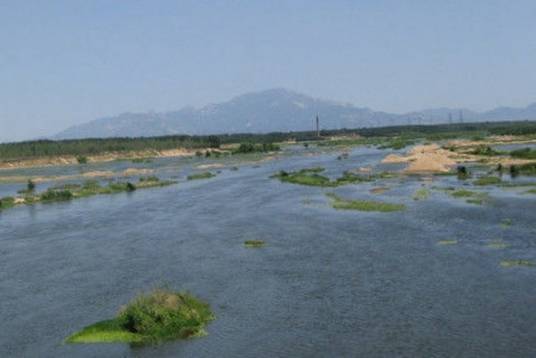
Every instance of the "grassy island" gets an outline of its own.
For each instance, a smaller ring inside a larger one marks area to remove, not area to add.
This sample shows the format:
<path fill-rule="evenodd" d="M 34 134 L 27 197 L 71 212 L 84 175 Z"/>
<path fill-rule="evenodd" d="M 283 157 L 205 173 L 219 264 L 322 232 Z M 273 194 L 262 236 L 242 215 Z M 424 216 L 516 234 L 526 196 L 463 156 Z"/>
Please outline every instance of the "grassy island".
<path fill-rule="evenodd" d="M 84 328 L 66 339 L 66 343 L 123 343 L 146 344 L 157 343 L 170 340 L 200 336 L 205 334 L 204 328 L 207 323 L 213 320 L 214 316 L 210 309 L 209 305 L 205 303 L 188 293 L 179 293 L 170 291 L 166 289 L 157 289 L 147 294 L 141 294 L 121 309 L 116 318 L 99 322 Z"/>
<path fill-rule="evenodd" d="M 111 182 L 104 186 L 95 180 L 89 180 L 82 184 L 68 184 L 52 187 L 43 192 L 39 193 L 32 191 L 24 191 L 22 195 L 15 197 L 8 197 L 0 198 L 0 211 L 19 205 L 26 204 L 33 204 L 38 202 L 49 203 L 64 201 L 97 195 L 108 194 L 112 194 L 124 192 L 131 192 L 140 189 L 166 186 L 177 183 L 173 181 L 163 180 L 152 176 L 150 177 L 140 177 L 137 183 L 127 182 Z"/>
<path fill-rule="evenodd" d="M 325 187 L 335 187 L 350 184 L 373 181 L 375 178 L 386 177 L 385 173 L 374 175 L 360 175 L 349 172 L 348 171 L 344 172 L 342 176 L 333 180 L 325 176 L 318 174 L 324 171 L 324 168 L 317 167 L 315 168 L 308 168 L 293 172 L 280 171 L 280 172 L 272 176 L 272 178 L 276 178 L 283 182 L 303 185 Z"/>
<path fill-rule="evenodd" d="M 363 200 L 354 200 L 344 199 L 338 196 L 333 193 L 329 193 L 325 194 L 331 199 L 331 204 L 333 208 L 341 210 L 348 210 L 369 211 L 388 212 L 401 211 L 405 209 L 405 205 L 375 201 Z"/>
<path fill-rule="evenodd" d="M 192 174 L 188 176 L 187 175 L 187 180 L 195 180 L 206 179 L 211 178 L 217 176 L 211 172 L 203 172 L 201 173 Z"/>
<path fill-rule="evenodd" d="M 244 242 L 244 246 L 247 248 L 259 248 L 264 246 L 265 244 L 266 243 L 262 240 L 247 240 Z"/>

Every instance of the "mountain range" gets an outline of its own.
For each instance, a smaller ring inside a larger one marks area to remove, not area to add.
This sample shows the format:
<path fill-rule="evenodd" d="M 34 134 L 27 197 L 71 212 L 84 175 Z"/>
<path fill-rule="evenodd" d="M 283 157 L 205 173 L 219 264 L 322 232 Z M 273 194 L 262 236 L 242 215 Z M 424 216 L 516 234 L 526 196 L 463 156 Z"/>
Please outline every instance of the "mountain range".
<path fill-rule="evenodd" d="M 180 110 L 167 112 L 125 113 L 115 116 L 97 119 L 86 123 L 68 128 L 54 136 L 54 139 L 61 139 L 107 137 L 132 137 L 183 134 L 195 135 L 250 132 L 255 133 L 278 132 L 312 130 L 315 117 L 319 115 L 321 128 L 328 129 L 353 128 L 413 124 L 431 124 L 464 121 L 468 122 L 536 119 L 536 102 L 524 108 L 500 107 L 489 111 L 479 112 L 461 108 L 441 108 L 418 111 L 402 114 L 397 114 L 378 111 L 343 103 L 315 98 L 285 89 L 271 89 L 241 95 L 226 102 L 208 105 L 201 108 L 186 107 Z"/>

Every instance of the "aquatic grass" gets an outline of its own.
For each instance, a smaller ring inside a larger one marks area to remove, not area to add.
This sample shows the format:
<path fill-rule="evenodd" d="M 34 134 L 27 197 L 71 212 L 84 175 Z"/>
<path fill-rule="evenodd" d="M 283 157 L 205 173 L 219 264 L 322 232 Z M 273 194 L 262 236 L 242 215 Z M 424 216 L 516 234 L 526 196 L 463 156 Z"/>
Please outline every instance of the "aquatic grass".
<path fill-rule="evenodd" d="M 0 198 L 0 211 L 5 209 L 12 208 L 14 205 L 15 207 L 15 198 L 11 197 L 7 196 L 9 197 L 4 197 Z"/>
<path fill-rule="evenodd" d="M 536 263 L 534 261 L 523 259 L 511 259 L 507 260 L 503 260 L 500 262 L 500 266 L 504 268 L 521 267 L 536 267 Z"/>
<path fill-rule="evenodd" d="M 244 246 L 247 248 L 259 248 L 265 246 L 265 242 L 262 240 L 247 240 L 244 242 Z"/>
<path fill-rule="evenodd" d="M 413 199 L 417 201 L 421 200 L 425 200 L 429 197 L 431 193 L 429 189 L 427 188 L 420 188 L 414 193 L 413 198 Z"/>
<path fill-rule="evenodd" d="M 451 240 L 440 240 L 436 243 L 439 245 L 445 246 L 448 245 L 454 245 L 458 244 L 458 240 L 453 239 Z"/>
<path fill-rule="evenodd" d="M 383 202 L 367 200 L 354 200 L 344 199 L 340 197 L 333 193 L 327 193 L 326 196 L 328 196 L 330 199 L 332 207 L 339 210 L 350 210 L 365 211 L 369 212 L 373 211 L 382 212 L 392 212 L 405 210 L 405 205 Z"/>
<path fill-rule="evenodd" d="M 488 248 L 497 249 L 503 249 L 509 247 L 510 245 L 501 240 L 495 240 L 490 242 L 486 245 Z"/>
<path fill-rule="evenodd" d="M 107 186 L 102 186 L 97 180 L 89 180 L 81 184 L 66 184 L 59 186 L 52 187 L 41 193 L 25 193 L 25 195 L 9 199 L 4 198 L 0 199 L 0 210 L 12 207 L 18 204 L 33 204 L 38 202 L 47 203 L 51 203 L 93 196 L 98 195 L 131 192 L 139 189 L 168 186 L 177 183 L 174 181 L 164 180 L 154 177 L 146 177 L 139 180 L 136 184 L 129 182 L 110 182 Z"/>
<path fill-rule="evenodd" d="M 509 153 L 511 157 L 525 159 L 536 159 L 536 149 L 528 148 L 529 147 L 525 148 L 514 150 Z"/>
<path fill-rule="evenodd" d="M 217 175 L 211 172 L 203 172 L 201 173 L 192 174 L 188 176 L 187 175 L 187 180 L 195 180 L 206 179 L 211 178 L 216 176 Z"/>
<path fill-rule="evenodd" d="M 512 219 L 507 218 L 502 220 L 501 220 L 500 224 L 501 228 L 505 229 L 511 227 L 513 223 L 512 220 Z"/>
<path fill-rule="evenodd" d="M 116 318 L 98 322 L 83 329 L 67 338 L 65 343 L 125 343 L 142 344 L 155 343 L 182 338 L 188 338 L 205 334 L 204 328 L 207 323 L 215 318 L 208 304 L 186 292 L 173 292 L 167 289 L 158 288 L 149 293 L 139 295 L 124 307 L 120 311 Z"/>
<path fill-rule="evenodd" d="M 481 186 L 492 185 L 496 185 L 501 184 L 502 181 L 501 178 L 493 176 L 485 176 L 479 178 L 472 183 L 475 185 Z"/>
<path fill-rule="evenodd" d="M 280 172 L 270 177 L 276 178 L 283 182 L 303 185 L 325 187 L 336 187 L 351 184 L 366 182 L 370 182 L 378 178 L 385 176 L 387 174 L 383 173 L 372 175 L 363 176 L 346 171 L 339 177 L 334 180 L 322 175 L 318 174 L 324 170 L 323 168 L 316 167 L 318 168 L 308 168 L 293 172 L 280 171 Z"/>
<path fill-rule="evenodd" d="M 473 204 L 482 205 L 488 201 L 490 200 L 489 195 L 486 193 L 482 192 L 478 192 L 465 189 L 457 189 L 452 191 L 451 192 L 450 190 L 449 195 L 455 198 L 465 198 L 467 203 Z"/>

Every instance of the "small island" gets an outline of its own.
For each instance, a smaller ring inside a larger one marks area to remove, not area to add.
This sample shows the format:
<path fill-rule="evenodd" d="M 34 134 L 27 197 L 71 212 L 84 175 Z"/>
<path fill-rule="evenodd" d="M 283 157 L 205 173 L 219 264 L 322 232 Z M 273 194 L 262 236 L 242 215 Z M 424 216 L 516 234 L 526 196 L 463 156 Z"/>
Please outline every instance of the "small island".
<path fill-rule="evenodd" d="M 171 340 L 202 336 L 206 334 L 204 328 L 206 324 L 215 318 L 208 304 L 188 293 L 182 292 L 173 292 L 167 289 L 158 288 L 147 294 L 141 294 L 121 309 L 116 318 L 102 321 L 86 327 L 66 339 L 66 343 L 114 343 L 153 344 Z"/>

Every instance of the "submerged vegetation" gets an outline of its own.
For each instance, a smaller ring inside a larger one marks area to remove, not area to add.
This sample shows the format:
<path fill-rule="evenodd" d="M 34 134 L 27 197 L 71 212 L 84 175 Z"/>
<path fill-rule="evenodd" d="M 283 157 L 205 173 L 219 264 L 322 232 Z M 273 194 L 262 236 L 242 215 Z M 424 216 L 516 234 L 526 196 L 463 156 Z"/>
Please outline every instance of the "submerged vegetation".
<path fill-rule="evenodd" d="M 84 328 L 66 339 L 66 343 L 157 343 L 169 340 L 199 336 L 205 333 L 204 328 L 207 323 L 215 318 L 208 304 L 187 293 L 172 292 L 166 289 L 156 289 L 147 294 L 141 294 L 121 309 L 116 318 L 99 322 Z"/>
<path fill-rule="evenodd" d="M 343 210 L 371 211 L 385 212 L 389 212 L 400 211 L 405 209 L 405 205 L 375 201 L 365 200 L 355 200 L 345 199 L 340 197 L 333 193 L 325 194 L 330 198 L 332 207 L 336 209 Z"/>
<path fill-rule="evenodd" d="M 201 173 L 192 174 L 188 176 L 187 175 L 187 180 L 195 180 L 206 179 L 211 178 L 217 176 L 211 172 L 203 172 Z"/>

